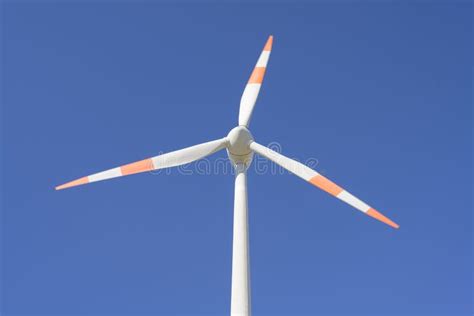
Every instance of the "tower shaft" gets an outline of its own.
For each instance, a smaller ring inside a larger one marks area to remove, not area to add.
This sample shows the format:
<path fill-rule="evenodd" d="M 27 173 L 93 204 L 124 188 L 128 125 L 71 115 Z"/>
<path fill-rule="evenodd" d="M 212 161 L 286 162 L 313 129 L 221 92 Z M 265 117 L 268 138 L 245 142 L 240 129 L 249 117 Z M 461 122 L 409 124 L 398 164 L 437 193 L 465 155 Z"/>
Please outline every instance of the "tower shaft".
<path fill-rule="evenodd" d="M 232 276 L 231 311 L 231 316 L 247 316 L 251 314 L 250 285 L 249 251 L 248 228 L 248 213 L 247 190 L 246 165 L 240 163 L 236 165 L 235 188 L 234 211 L 233 234 Z"/>

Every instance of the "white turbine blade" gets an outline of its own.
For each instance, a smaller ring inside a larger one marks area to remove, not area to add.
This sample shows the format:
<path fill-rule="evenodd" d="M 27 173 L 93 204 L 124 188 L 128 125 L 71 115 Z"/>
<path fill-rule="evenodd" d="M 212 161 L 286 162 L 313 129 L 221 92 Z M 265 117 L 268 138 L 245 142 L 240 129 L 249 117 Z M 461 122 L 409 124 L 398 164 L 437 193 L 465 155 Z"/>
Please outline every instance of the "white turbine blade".
<path fill-rule="evenodd" d="M 267 41 L 261 54 L 253 71 L 242 95 L 240 104 L 239 121 L 239 125 L 248 126 L 250 121 L 255 104 L 258 97 L 261 86 L 265 73 L 267 65 L 270 55 L 272 47 L 273 40 L 273 36 L 270 36 Z"/>
<path fill-rule="evenodd" d="M 232 272 L 231 313 L 232 316 L 249 316 L 251 311 L 250 300 L 250 285 L 249 262 L 248 219 L 247 187 L 246 172 L 246 167 L 242 164 L 238 164 L 236 167 L 235 190 L 234 209 L 233 238 Z"/>
<path fill-rule="evenodd" d="M 223 137 L 222 139 L 211 141 L 161 155 L 135 162 L 77 179 L 57 187 L 56 190 L 59 190 L 88 183 L 95 182 L 128 175 L 149 171 L 172 167 L 186 164 L 205 157 L 217 151 L 226 147 L 227 139 Z"/>
<path fill-rule="evenodd" d="M 394 222 L 342 188 L 317 172 L 301 163 L 284 156 L 268 148 L 257 143 L 253 142 L 250 147 L 253 151 L 276 163 L 304 180 L 323 190 L 364 213 L 386 224 L 395 228 L 399 228 L 399 225 Z"/>

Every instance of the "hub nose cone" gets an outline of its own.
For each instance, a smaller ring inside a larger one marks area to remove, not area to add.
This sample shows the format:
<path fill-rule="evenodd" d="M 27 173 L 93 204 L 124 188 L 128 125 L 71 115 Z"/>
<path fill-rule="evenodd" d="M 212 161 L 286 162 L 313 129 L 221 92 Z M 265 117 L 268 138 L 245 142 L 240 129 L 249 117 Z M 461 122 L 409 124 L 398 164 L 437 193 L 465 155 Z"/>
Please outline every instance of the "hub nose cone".
<path fill-rule="evenodd" d="M 242 126 L 237 126 L 229 132 L 227 137 L 229 142 L 229 146 L 228 148 L 230 153 L 234 155 L 247 155 L 251 153 L 249 145 L 254 140 L 250 132 L 246 127 Z"/>

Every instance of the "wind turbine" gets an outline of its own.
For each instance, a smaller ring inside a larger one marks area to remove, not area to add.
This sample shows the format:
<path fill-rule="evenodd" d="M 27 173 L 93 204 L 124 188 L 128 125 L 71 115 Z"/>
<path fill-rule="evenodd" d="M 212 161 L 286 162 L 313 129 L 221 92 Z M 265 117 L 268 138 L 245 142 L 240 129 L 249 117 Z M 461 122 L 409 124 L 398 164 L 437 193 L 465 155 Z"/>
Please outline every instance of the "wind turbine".
<path fill-rule="evenodd" d="M 232 275 L 231 306 L 231 315 L 251 315 L 250 296 L 249 252 L 248 225 L 247 181 L 246 171 L 251 163 L 254 152 L 274 162 L 297 176 L 368 215 L 394 228 L 400 228 L 397 224 L 367 204 L 322 175 L 303 164 L 287 157 L 255 142 L 248 128 L 265 73 L 272 48 L 273 36 L 270 36 L 267 41 L 245 88 L 241 99 L 238 126 L 232 129 L 226 137 L 132 163 L 87 176 L 56 187 L 59 190 L 75 186 L 143 172 L 173 167 L 190 163 L 205 157 L 225 148 L 235 168 L 235 182 L 233 238 Z"/>

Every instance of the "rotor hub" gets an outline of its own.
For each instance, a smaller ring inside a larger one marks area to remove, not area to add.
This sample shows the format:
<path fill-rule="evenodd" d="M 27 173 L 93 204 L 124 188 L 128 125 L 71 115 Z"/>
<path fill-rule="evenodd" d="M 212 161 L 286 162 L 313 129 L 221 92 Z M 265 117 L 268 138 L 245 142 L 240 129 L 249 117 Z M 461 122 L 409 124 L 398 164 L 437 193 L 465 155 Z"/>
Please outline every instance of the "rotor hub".
<path fill-rule="evenodd" d="M 254 140 L 252 135 L 246 127 L 242 126 L 237 126 L 230 131 L 227 137 L 228 141 L 228 145 L 227 150 L 229 157 L 234 164 L 244 163 L 246 166 L 250 165 L 252 159 L 253 153 L 251 149 L 250 150 L 250 145 Z"/>

